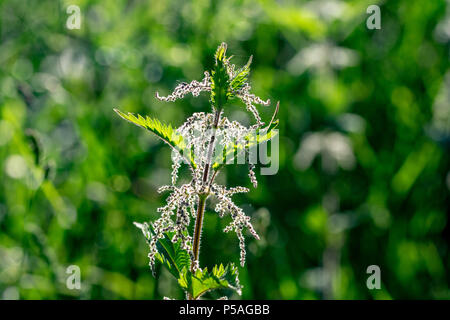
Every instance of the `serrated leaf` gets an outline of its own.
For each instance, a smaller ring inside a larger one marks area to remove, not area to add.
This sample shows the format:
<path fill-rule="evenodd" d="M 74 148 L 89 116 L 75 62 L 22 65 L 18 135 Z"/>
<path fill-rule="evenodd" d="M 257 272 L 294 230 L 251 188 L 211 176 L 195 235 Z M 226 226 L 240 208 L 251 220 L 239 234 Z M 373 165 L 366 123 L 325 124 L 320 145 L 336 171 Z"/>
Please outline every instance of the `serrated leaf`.
<path fill-rule="evenodd" d="M 248 76 L 250 72 L 250 67 L 252 60 L 252 56 L 251 56 L 248 61 L 246 65 L 245 65 L 240 69 L 237 72 L 233 79 L 232 79 L 230 84 L 232 91 L 237 91 L 243 88 L 248 81 Z"/>
<path fill-rule="evenodd" d="M 215 60 L 216 64 L 217 64 L 226 60 L 226 56 L 227 44 L 224 42 L 222 42 L 217 49 L 215 55 Z"/>
<path fill-rule="evenodd" d="M 177 134 L 170 124 L 168 126 L 157 119 L 146 116 L 145 118 L 138 114 L 136 117 L 133 113 L 128 113 L 126 114 L 117 109 L 113 110 L 122 118 L 138 126 L 148 130 L 153 133 L 162 140 L 170 145 L 175 148 L 179 148 L 183 142 L 183 138 L 181 135 Z"/>
<path fill-rule="evenodd" d="M 218 48 L 215 55 L 215 64 L 214 68 L 211 73 L 211 101 L 214 106 L 218 109 L 222 108 L 228 99 L 228 90 L 230 78 L 227 72 L 228 60 L 226 54 L 227 47 L 226 43 L 222 43 Z"/>
<path fill-rule="evenodd" d="M 186 268 L 190 268 L 190 259 L 189 255 L 187 251 L 181 248 L 180 240 L 174 244 L 171 240 L 174 234 L 170 232 L 165 233 L 163 238 L 157 240 L 157 248 L 158 254 L 156 254 L 156 257 L 159 262 L 168 269 L 168 270 L 175 278 L 179 279 L 181 275 L 181 271 Z M 137 223 L 135 222 L 134 224 L 141 229 L 148 243 L 155 234 L 153 227 L 150 225 Z"/>
<path fill-rule="evenodd" d="M 144 117 L 138 114 L 137 116 L 132 113 L 127 113 L 127 114 L 117 109 L 113 110 L 122 118 L 140 127 L 148 130 L 154 134 L 160 139 L 166 143 L 182 155 L 191 153 L 184 153 L 183 150 L 186 146 L 183 136 L 178 133 L 170 124 L 165 124 L 155 118 L 152 118 L 148 116 Z M 196 164 L 193 158 L 191 157 L 188 159 L 184 158 L 195 168 Z"/>
<path fill-rule="evenodd" d="M 199 297 L 207 292 L 218 289 L 231 289 L 236 291 L 240 296 L 242 287 L 239 282 L 238 275 L 238 269 L 232 262 L 225 267 L 221 263 L 219 266 L 215 265 L 210 273 L 207 268 L 197 270 L 194 275 L 190 270 L 186 269 L 183 270 L 179 281 L 180 286 L 191 295 L 194 299 L 198 299 Z"/>
<path fill-rule="evenodd" d="M 265 128 L 260 130 L 255 134 L 250 134 L 244 137 L 245 142 L 236 144 L 237 143 L 230 143 L 223 148 L 224 151 L 223 154 L 216 155 L 215 160 L 214 158 L 213 168 L 216 169 L 225 165 L 227 160 L 232 160 L 239 154 L 243 152 L 247 152 L 253 147 L 257 145 L 270 140 L 278 134 L 278 130 L 275 130 L 278 124 L 278 120 L 274 120 Z"/>

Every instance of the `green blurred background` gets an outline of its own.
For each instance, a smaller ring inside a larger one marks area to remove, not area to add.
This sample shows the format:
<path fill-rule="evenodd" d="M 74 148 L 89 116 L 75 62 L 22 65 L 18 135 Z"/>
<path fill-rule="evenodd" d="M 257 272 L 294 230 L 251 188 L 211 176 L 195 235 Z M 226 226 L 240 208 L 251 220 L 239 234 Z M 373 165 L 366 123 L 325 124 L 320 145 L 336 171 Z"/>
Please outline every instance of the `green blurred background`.
<path fill-rule="evenodd" d="M 222 41 L 227 42 L 235 64 L 244 64 L 253 53 L 252 86 L 256 95 L 280 102 L 280 170 L 275 176 L 258 176 L 259 188 L 235 199 L 252 218 L 262 240 L 247 240 L 247 266 L 240 269 L 244 299 L 450 299 L 449 281 L 450 141 L 450 2 L 442 0 L 426 1 L 329 0 L 319 1 L 157 1 L 139 0 L 93 1 L 8 0 L 0 2 L 0 299 L 160 299 L 164 296 L 184 298 L 172 277 L 162 269 L 155 280 L 148 269 L 147 247 L 140 231 L 131 222 L 155 220 L 165 197 L 155 190 L 170 181 L 170 150 L 150 134 L 118 118 L 112 108 L 152 115 L 179 126 L 189 114 L 209 109 L 207 94 L 195 99 L 190 96 L 173 104 L 156 101 L 154 92 L 169 93 L 179 81 L 200 80 L 212 66 L 214 51 Z M 237 237 L 221 232 L 227 221 L 207 212 L 200 258 L 202 266 L 239 260 Z M 250 186 L 244 166 L 230 167 L 220 178 L 225 184 Z M 373 3 L 381 7 L 381 30 L 366 29 L 366 8 Z M 73 3 L 81 8 L 81 30 L 66 29 L 66 8 Z M 66 267 L 77 264 L 81 270 L 81 291 L 66 288 Z M 368 265 L 378 265 L 381 270 L 381 290 L 369 290 L 366 285 Z M 253 120 L 239 104 L 226 110 L 228 116 L 247 122 Z M 274 109 L 259 107 L 266 122 Z"/>

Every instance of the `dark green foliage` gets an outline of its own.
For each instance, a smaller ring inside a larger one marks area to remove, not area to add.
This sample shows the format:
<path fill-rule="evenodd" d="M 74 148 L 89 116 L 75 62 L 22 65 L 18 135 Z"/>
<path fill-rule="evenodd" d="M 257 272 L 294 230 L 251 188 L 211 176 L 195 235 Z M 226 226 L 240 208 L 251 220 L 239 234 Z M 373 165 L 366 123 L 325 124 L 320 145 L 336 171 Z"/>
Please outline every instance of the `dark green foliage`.
<path fill-rule="evenodd" d="M 171 240 L 173 234 L 169 232 L 164 235 L 163 239 L 158 239 L 157 246 L 158 252 L 156 256 L 159 261 L 176 279 L 180 278 L 183 270 L 187 268 L 188 270 L 190 267 L 190 262 L 189 255 L 186 250 L 182 249 L 179 241 L 174 244 Z M 153 227 L 150 225 L 144 225 L 137 223 L 134 224 L 143 231 L 144 235 L 148 235 L 146 238 L 147 242 L 149 243 L 154 233 Z"/>
<path fill-rule="evenodd" d="M 225 267 L 221 263 L 219 266 L 215 265 L 210 273 L 206 267 L 202 270 L 198 269 L 193 275 L 189 269 L 185 268 L 178 282 L 183 289 L 190 294 L 195 299 L 197 299 L 209 291 L 220 289 L 231 289 L 235 291 L 240 295 L 242 287 L 239 282 L 238 275 L 238 269 L 232 262 Z"/>

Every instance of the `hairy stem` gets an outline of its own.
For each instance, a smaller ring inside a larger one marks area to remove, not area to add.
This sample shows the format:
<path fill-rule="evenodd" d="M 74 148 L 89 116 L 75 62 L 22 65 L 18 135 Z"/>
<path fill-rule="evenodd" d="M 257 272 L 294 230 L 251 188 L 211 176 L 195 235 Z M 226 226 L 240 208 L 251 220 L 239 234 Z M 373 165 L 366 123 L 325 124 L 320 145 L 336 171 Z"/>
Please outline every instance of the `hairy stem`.
<path fill-rule="evenodd" d="M 194 260 L 191 264 L 191 272 L 194 272 L 195 261 L 199 261 L 199 256 L 201 236 L 203 220 L 206 201 L 208 196 L 208 193 L 205 189 L 205 193 L 199 195 L 199 198 L 197 208 L 196 219 L 194 231 L 193 244 L 193 248 Z M 204 169 L 202 182 L 205 187 L 208 178 L 209 172 L 212 155 L 214 151 L 214 145 L 216 132 L 220 118 L 221 110 L 217 108 L 215 115 L 213 127 L 214 132 L 213 133 L 210 140 L 208 150 L 207 161 Z M 190 294 L 187 299 L 192 300 L 193 298 Z"/>
<path fill-rule="evenodd" d="M 213 126 L 213 130 L 214 130 L 209 143 L 209 148 L 207 158 L 207 162 L 206 162 L 203 174 L 203 184 L 205 185 L 207 181 L 209 173 L 211 159 L 213 154 L 215 145 L 214 145 L 216 134 L 216 132 L 218 125 L 220 119 L 221 109 L 217 109 L 215 113 L 214 121 Z"/>
<path fill-rule="evenodd" d="M 203 218 L 204 214 L 205 205 L 207 196 L 203 195 L 199 195 L 195 225 L 194 234 L 193 250 L 194 256 L 194 261 L 191 262 L 191 272 L 194 273 L 195 260 L 196 261 L 198 261 L 199 257 L 200 242 Z M 193 300 L 194 298 L 190 295 L 192 294 L 188 294 L 188 300 Z"/>
<path fill-rule="evenodd" d="M 201 195 L 199 198 L 197 209 L 197 213 L 195 225 L 194 236 L 193 250 L 194 256 L 194 261 L 198 261 L 199 256 L 200 242 L 202 226 L 203 219 L 206 200 L 206 196 Z M 191 268 L 192 273 L 194 268 L 194 263 L 192 263 Z"/>

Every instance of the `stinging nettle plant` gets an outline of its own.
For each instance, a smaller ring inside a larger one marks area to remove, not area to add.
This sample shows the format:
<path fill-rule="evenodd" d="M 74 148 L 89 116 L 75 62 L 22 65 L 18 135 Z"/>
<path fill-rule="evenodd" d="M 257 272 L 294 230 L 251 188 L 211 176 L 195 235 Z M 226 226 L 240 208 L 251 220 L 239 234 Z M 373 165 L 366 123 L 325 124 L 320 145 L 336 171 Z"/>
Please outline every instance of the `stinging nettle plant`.
<path fill-rule="evenodd" d="M 250 86 L 248 80 L 252 58 L 241 68 L 237 70 L 226 55 L 227 45 L 222 42 L 215 54 L 215 63 L 211 74 L 206 71 L 201 82 L 181 83 L 174 89 L 173 93 L 165 97 L 156 94 L 157 99 L 172 102 L 183 97 L 189 93 L 196 97 L 202 92 L 209 92 L 212 111 L 195 113 L 176 129 L 154 118 L 137 116 L 114 109 L 117 114 L 124 119 L 155 134 L 172 148 L 172 165 L 171 184 L 160 187 L 158 192 L 170 192 L 165 206 L 158 208 L 161 217 L 152 223 L 135 223 L 144 235 L 150 249 L 148 256 L 150 260 L 149 265 L 155 276 L 155 263 L 159 261 L 177 279 L 178 283 L 185 292 L 188 299 L 198 299 L 207 292 L 217 289 L 234 289 L 240 296 L 242 287 L 238 278 L 238 269 L 233 263 L 216 265 L 210 270 L 200 267 L 199 257 L 202 227 L 206 204 L 209 198 L 215 198 L 215 210 L 221 218 L 228 214 L 232 217 L 230 224 L 225 227 L 224 232 L 235 232 L 239 240 L 241 267 L 245 264 L 246 251 L 243 230 L 247 229 L 254 238 L 259 239 L 258 235 L 251 224 L 250 219 L 231 199 L 234 194 L 249 192 L 248 188 L 238 186 L 229 188 L 214 182 L 217 175 L 224 166 L 243 158 L 248 165 L 250 181 L 256 189 L 255 163 L 249 160 L 259 144 L 266 142 L 276 135 L 278 102 L 270 123 L 265 126 L 254 104 L 269 106 L 270 100 L 265 101 L 250 92 Z M 230 121 L 224 114 L 225 105 L 235 100 L 241 100 L 255 119 L 256 124 L 247 127 L 236 121 Z M 178 170 L 183 163 L 189 167 L 192 177 L 189 183 L 177 186 Z M 191 218 L 195 220 L 192 233 Z"/>

